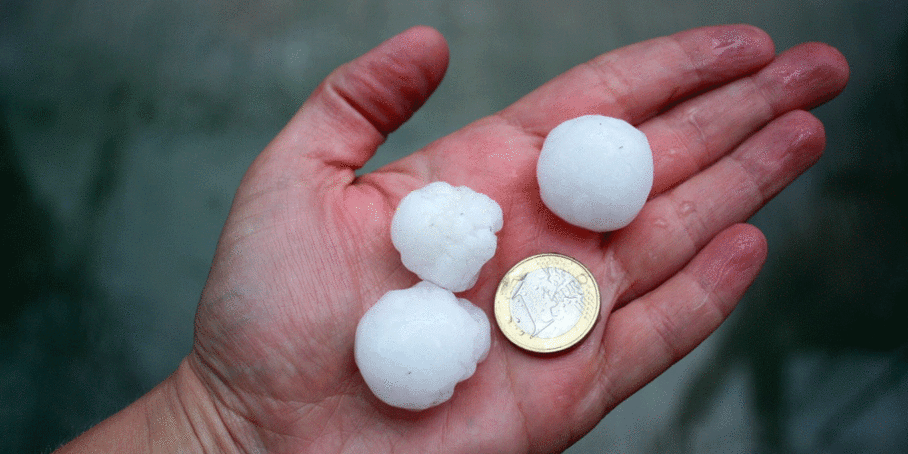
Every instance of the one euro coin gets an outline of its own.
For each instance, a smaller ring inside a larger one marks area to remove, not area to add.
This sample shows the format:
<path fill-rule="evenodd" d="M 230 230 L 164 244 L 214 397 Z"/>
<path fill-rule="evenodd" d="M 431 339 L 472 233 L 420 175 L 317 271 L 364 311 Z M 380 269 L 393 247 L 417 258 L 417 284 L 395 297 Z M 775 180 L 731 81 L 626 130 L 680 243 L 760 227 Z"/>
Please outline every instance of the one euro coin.
<path fill-rule="evenodd" d="M 496 321 L 503 334 L 514 344 L 526 350 L 541 353 L 550 353 L 567 349 L 581 341 L 592 329 L 598 319 L 600 308 L 600 294 L 598 285 L 590 271 L 576 259 L 559 254 L 547 253 L 532 256 L 518 263 L 508 271 L 502 279 L 496 292 L 494 309 Z"/>

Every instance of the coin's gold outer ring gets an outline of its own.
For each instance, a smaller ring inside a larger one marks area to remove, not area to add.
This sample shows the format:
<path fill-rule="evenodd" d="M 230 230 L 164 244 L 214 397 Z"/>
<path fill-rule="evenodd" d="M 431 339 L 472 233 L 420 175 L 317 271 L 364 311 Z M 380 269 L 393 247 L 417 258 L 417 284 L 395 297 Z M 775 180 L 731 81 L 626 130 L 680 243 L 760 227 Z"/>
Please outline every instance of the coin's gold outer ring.
<path fill-rule="evenodd" d="M 581 341 L 592 329 L 598 319 L 601 304 L 599 288 L 592 273 L 580 262 L 568 256 L 552 253 L 545 253 L 529 257 L 514 265 L 505 275 L 500 283 L 495 295 L 494 310 L 496 321 L 503 334 L 514 344 L 526 350 L 541 353 L 551 353 L 567 349 Z M 521 329 L 511 316 L 511 296 L 514 288 L 529 273 L 536 270 L 550 267 L 559 268 L 571 274 L 580 285 L 583 293 L 584 310 L 578 322 L 564 334 L 553 338 L 543 338 L 535 337 Z"/>

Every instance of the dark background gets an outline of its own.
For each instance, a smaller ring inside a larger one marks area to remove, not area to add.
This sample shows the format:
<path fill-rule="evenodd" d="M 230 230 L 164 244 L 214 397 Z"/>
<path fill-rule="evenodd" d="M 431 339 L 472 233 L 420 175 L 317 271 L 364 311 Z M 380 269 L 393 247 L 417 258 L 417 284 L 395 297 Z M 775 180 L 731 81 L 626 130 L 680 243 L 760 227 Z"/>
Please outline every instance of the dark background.
<path fill-rule="evenodd" d="M 389 1 L 317 2 L 282 0 L 160 0 L 148 2 L 73 0 L 0 0 L 0 269 L 0 452 L 47 452 L 131 402 L 168 375 L 190 348 L 193 313 L 231 197 L 246 167 L 330 70 L 413 24 L 436 26 L 450 41 L 451 63 L 446 80 L 424 109 L 390 139 L 367 168 L 375 168 L 501 108 L 569 67 L 622 45 L 702 25 L 743 22 L 760 26 L 774 38 L 779 52 L 803 41 L 824 41 L 841 49 L 851 64 L 852 79 L 844 94 L 814 112 L 827 127 L 828 147 L 823 159 L 751 220 L 765 231 L 771 246 L 767 266 L 729 322 L 694 353 L 622 405 L 568 452 L 908 452 L 908 213 L 908 2 L 889 0 L 805 0 L 780 2 L 664 1 Z"/>

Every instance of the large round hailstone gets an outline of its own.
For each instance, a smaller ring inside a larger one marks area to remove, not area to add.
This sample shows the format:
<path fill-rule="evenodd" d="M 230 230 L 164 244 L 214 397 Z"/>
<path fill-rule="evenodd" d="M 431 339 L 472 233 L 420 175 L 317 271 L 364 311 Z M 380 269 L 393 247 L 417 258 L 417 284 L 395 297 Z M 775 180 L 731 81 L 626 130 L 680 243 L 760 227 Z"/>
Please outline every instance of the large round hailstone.
<path fill-rule="evenodd" d="M 629 224 L 644 206 L 653 183 L 653 160 L 648 140 L 642 132 L 623 120 L 599 115 L 587 115 L 563 122 L 551 131 L 545 140 L 537 164 L 537 177 L 543 202 L 553 212 L 567 222 L 590 230 L 602 232 L 619 229 Z"/>
<path fill-rule="evenodd" d="M 497 242 L 496 234 L 502 227 L 503 215 L 500 206 L 492 199 L 465 186 L 454 187 L 441 181 L 431 183 L 410 193 L 401 200 L 393 217 L 391 225 L 391 236 L 393 244 L 400 253 L 403 265 L 423 279 L 455 292 L 465 291 L 476 283 L 480 269 L 495 253 Z"/>
<path fill-rule="evenodd" d="M 409 289 L 389 291 L 360 319 L 355 338 L 355 361 L 368 386 L 379 399 L 392 406 L 414 410 L 422 410 L 442 403 L 452 396 L 457 383 L 470 377 L 475 372 L 476 364 L 486 358 L 490 345 L 490 324 L 484 312 L 465 299 L 459 299 L 451 292 L 423 280 Z"/>

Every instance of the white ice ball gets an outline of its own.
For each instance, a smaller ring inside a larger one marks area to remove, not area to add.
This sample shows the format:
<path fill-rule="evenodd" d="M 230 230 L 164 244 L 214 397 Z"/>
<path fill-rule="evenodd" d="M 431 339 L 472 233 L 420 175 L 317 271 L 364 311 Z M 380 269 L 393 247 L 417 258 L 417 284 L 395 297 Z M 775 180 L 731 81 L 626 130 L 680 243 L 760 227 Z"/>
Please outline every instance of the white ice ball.
<path fill-rule="evenodd" d="M 391 236 L 393 244 L 400 253 L 403 264 L 422 279 L 432 282 L 451 291 L 458 292 L 468 289 L 476 283 L 480 269 L 495 253 L 497 242 L 495 233 L 501 229 L 503 216 L 500 206 L 492 199 L 465 186 L 454 187 L 444 182 L 433 182 L 410 193 L 402 199 L 392 219 Z"/>
<path fill-rule="evenodd" d="M 451 292 L 423 280 L 409 289 L 389 291 L 360 319 L 355 338 L 355 361 L 368 386 L 377 397 L 389 405 L 412 410 L 421 410 L 440 404 L 451 397 L 457 383 L 470 377 L 475 372 L 476 364 L 485 358 L 490 348 L 490 324 L 484 312 L 465 299 L 459 299 Z"/>
<path fill-rule="evenodd" d="M 599 115 L 587 115 L 563 122 L 552 130 L 545 140 L 537 164 L 537 177 L 543 202 L 553 212 L 567 222 L 590 230 L 602 232 L 619 229 L 629 224 L 637 215 L 646 201 L 653 184 L 653 163 L 652 154 L 647 138 L 642 132 L 623 120 Z"/>

